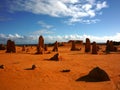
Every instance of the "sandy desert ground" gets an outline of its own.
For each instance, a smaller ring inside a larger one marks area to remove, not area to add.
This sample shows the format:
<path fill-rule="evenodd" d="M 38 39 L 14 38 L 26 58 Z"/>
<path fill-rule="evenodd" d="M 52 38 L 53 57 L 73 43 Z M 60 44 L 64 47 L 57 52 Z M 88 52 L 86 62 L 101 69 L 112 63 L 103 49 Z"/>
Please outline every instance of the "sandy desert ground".
<path fill-rule="evenodd" d="M 41 55 L 38 55 L 34 54 L 36 51 L 36 47 L 32 47 L 28 46 L 27 52 L 22 52 L 22 47 L 18 46 L 16 47 L 18 52 L 14 53 L 5 53 L 5 51 L 0 51 L 0 64 L 3 64 L 5 68 L 4 69 L 0 69 L 0 90 L 120 90 L 120 53 L 118 52 L 113 53 L 109 54 L 105 54 L 101 51 L 105 49 L 105 46 L 99 46 L 103 49 L 98 52 L 98 55 L 93 55 L 90 53 L 84 53 L 84 46 L 78 46 L 80 45 L 76 46 L 83 49 L 80 51 L 70 51 L 71 46 L 70 45 L 67 45 L 59 47 L 59 52 L 58 50 L 60 60 L 58 61 L 49 61 L 48 59 L 58 52 L 53 52 L 51 51 L 53 47 L 48 47 L 48 50 L 45 54 Z M 100 82 L 88 82 L 82 81 L 76 82 L 75 80 L 82 76 L 83 76 L 89 73 L 89 71 L 95 67 L 97 66 L 101 68 L 106 71 L 110 78 L 110 81 Z M 38 67 L 34 70 L 26 70 L 24 69 L 30 68 L 34 64 Z M 60 72 L 63 70 L 67 70 L 65 69 L 70 69 L 70 72 Z M 52 53 L 48 54 L 47 54 L 48 51 L 49 51 Z"/>

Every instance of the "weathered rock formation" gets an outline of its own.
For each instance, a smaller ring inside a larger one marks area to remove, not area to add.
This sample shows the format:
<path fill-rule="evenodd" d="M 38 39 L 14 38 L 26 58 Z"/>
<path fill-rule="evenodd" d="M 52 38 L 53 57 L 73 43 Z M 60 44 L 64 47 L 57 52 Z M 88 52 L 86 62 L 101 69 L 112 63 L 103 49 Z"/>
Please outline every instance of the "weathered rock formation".
<path fill-rule="evenodd" d="M 80 81 L 93 82 L 97 82 L 106 81 L 110 81 L 110 79 L 107 73 L 103 70 L 98 67 L 97 67 L 95 68 L 94 68 L 90 71 L 88 75 L 84 76 L 81 77 L 76 80 L 76 81 Z"/>
<path fill-rule="evenodd" d="M 22 46 L 22 51 L 26 51 L 25 45 Z"/>
<path fill-rule="evenodd" d="M 36 67 L 37 66 L 33 64 L 31 69 L 34 70 Z"/>
<path fill-rule="evenodd" d="M 5 50 L 6 49 L 4 45 L 2 44 L 0 44 L 0 50 Z"/>
<path fill-rule="evenodd" d="M 54 44 L 53 50 L 51 51 L 57 52 L 58 50 L 58 43 L 57 40 Z"/>
<path fill-rule="evenodd" d="M 97 54 L 98 48 L 96 42 L 93 42 L 92 47 L 92 54 Z"/>
<path fill-rule="evenodd" d="M 109 53 L 111 51 L 117 51 L 117 47 L 114 46 L 113 41 L 111 41 L 107 40 L 106 47 L 106 52 Z"/>
<path fill-rule="evenodd" d="M 4 65 L 0 65 L 0 69 L 4 69 Z"/>
<path fill-rule="evenodd" d="M 23 70 L 35 70 L 36 66 L 34 63 L 31 68 L 27 68 Z"/>
<path fill-rule="evenodd" d="M 59 61 L 59 54 L 58 53 L 56 54 L 52 57 L 48 60 Z"/>
<path fill-rule="evenodd" d="M 74 51 L 76 49 L 75 44 L 75 42 L 73 40 L 72 43 L 71 51 Z"/>
<path fill-rule="evenodd" d="M 37 54 L 43 54 L 44 50 L 44 38 L 41 36 L 40 36 L 38 41 L 37 50 Z"/>
<path fill-rule="evenodd" d="M 10 52 L 15 53 L 16 51 L 15 45 L 14 41 L 8 40 L 7 43 L 7 49 L 6 53 L 12 53 Z"/>
<path fill-rule="evenodd" d="M 85 48 L 85 52 L 90 52 L 91 50 L 91 44 L 89 38 L 86 38 Z"/>
<path fill-rule="evenodd" d="M 44 50 L 47 51 L 48 51 L 47 44 L 45 44 Z"/>
<path fill-rule="evenodd" d="M 72 41 L 72 44 L 71 51 L 79 51 L 81 49 L 76 48 L 75 43 L 75 41 Z"/>
<path fill-rule="evenodd" d="M 65 69 L 60 72 L 70 72 L 70 69 Z"/>

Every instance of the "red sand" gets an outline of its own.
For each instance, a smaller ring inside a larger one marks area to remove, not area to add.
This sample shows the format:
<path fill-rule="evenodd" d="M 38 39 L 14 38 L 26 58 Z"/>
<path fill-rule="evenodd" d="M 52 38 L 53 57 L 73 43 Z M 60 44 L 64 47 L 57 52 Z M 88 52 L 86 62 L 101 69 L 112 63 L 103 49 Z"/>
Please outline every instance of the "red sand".
<path fill-rule="evenodd" d="M 0 69 L 0 90 L 120 90 L 120 53 L 104 54 L 103 54 L 101 50 L 98 55 L 86 54 L 84 52 L 84 47 L 82 46 L 77 46 L 82 48 L 82 50 L 80 51 L 70 51 L 71 46 L 61 46 L 63 47 L 59 47 L 60 61 L 48 61 L 47 59 L 51 58 L 56 52 L 51 52 L 50 54 L 36 55 L 34 54 L 37 48 L 33 47 L 26 47 L 28 48 L 28 52 L 22 52 L 22 47 L 17 47 L 17 53 L 5 53 L 5 51 L 0 51 L 0 64 L 1 64 L 5 65 L 5 69 Z M 97 66 L 98 66 L 107 72 L 111 80 L 112 81 L 100 82 L 83 82 L 85 81 L 76 82 L 75 80 L 82 76 L 86 75 L 92 69 Z M 30 68 L 34 64 L 38 67 L 34 70 L 25 70 L 26 68 Z M 59 71 L 61 71 L 65 69 L 69 69 L 72 71 L 65 73 Z M 51 51 L 53 47 L 48 47 L 48 50 Z M 103 49 L 104 50 L 104 46 L 101 46 Z"/>

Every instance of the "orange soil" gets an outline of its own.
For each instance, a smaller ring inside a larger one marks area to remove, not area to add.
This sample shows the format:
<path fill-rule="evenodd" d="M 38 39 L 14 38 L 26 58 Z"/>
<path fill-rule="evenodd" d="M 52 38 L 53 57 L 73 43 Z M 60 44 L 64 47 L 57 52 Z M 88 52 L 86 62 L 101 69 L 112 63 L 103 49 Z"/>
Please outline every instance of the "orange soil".
<path fill-rule="evenodd" d="M 0 90 L 120 90 L 120 54 L 118 53 L 107 54 L 103 54 L 102 50 L 100 51 L 98 55 L 93 55 L 89 53 L 87 54 L 84 53 L 84 46 L 76 46 L 82 48 L 82 50 L 80 51 L 70 51 L 70 46 L 68 45 L 66 46 L 59 47 L 60 61 L 48 61 L 47 59 L 51 58 L 56 52 L 52 52 L 49 54 L 37 55 L 33 54 L 37 51 L 35 47 L 26 47 L 28 48 L 28 52 L 22 52 L 21 50 L 22 48 L 17 46 L 17 53 L 5 53 L 5 51 L 0 51 L 0 64 L 1 64 L 5 65 L 5 69 L 0 69 Z M 98 66 L 107 72 L 111 80 L 112 81 L 100 82 L 83 82 L 85 81 L 76 82 L 75 80 L 84 75 L 88 74 L 88 72 L 96 66 Z M 30 68 L 34 63 L 38 67 L 34 70 L 25 70 L 26 68 Z M 60 72 L 60 71 L 65 69 L 70 69 L 71 71 L 66 73 Z M 48 50 L 51 51 L 53 47 L 48 47 Z M 100 46 L 103 50 L 104 50 L 104 46 Z"/>

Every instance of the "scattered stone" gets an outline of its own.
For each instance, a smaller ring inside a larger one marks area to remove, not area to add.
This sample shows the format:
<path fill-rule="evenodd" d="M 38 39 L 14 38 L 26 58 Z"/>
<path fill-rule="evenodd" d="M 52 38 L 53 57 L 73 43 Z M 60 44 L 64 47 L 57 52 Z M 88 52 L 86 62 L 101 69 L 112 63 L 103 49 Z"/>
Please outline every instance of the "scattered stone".
<path fill-rule="evenodd" d="M 4 69 L 4 65 L 0 65 L 0 69 Z"/>
<path fill-rule="evenodd" d="M 70 70 L 68 69 L 64 69 L 66 70 L 62 70 L 61 72 L 70 72 Z"/>
<path fill-rule="evenodd" d="M 59 61 L 59 54 L 58 53 L 56 54 L 52 57 L 48 60 Z"/>
<path fill-rule="evenodd" d="M 14 41 L 8 40 L 7 43 L 7 49 L 6 53 L 12 53 L 10 52 L 15 53 L 16 51 L 15 45 Z"/>
<path fill-rule="evenodd" d="M 85 52 L 90 52 L 91 50 L 91 44 L 89 38 L 86 38 L 85 48 Z"/>
<path fill-rule="evenodd" d="M 57 52 L 58 50 L 58 43 L 57 40 L 54 44 L 54 47 L 52 51 Z"/>
<path fill-rule="evenodd" d="M 33 64 L 31 69 L 34 70 L 36 68 L 35 64 L 34 66 Z"/>
<path fill-rule="evenodd" d="M 95 68 L 94 68 L 90 71 L 88 75 L 84 76 L 81 77 L 76 80 L 76 81 L 80 81 L 93 82 L 97 82 L 106 81 L 110 81 L 110 79 L 107 73 L 103 70 L 98 67 L 97 67 Z"/>
<path fill-rule="evenodd" d="M 92 54 L 97 54 L 98 48 L 95 41 L 94 43 L 93 41 L 92 50 Z"/>
<path fill-rule="evenodd" d="M 31 68 L 27 68 L 23 70 L 35 70 L 36 66 L 36 65 L 33 64 Z"/>

